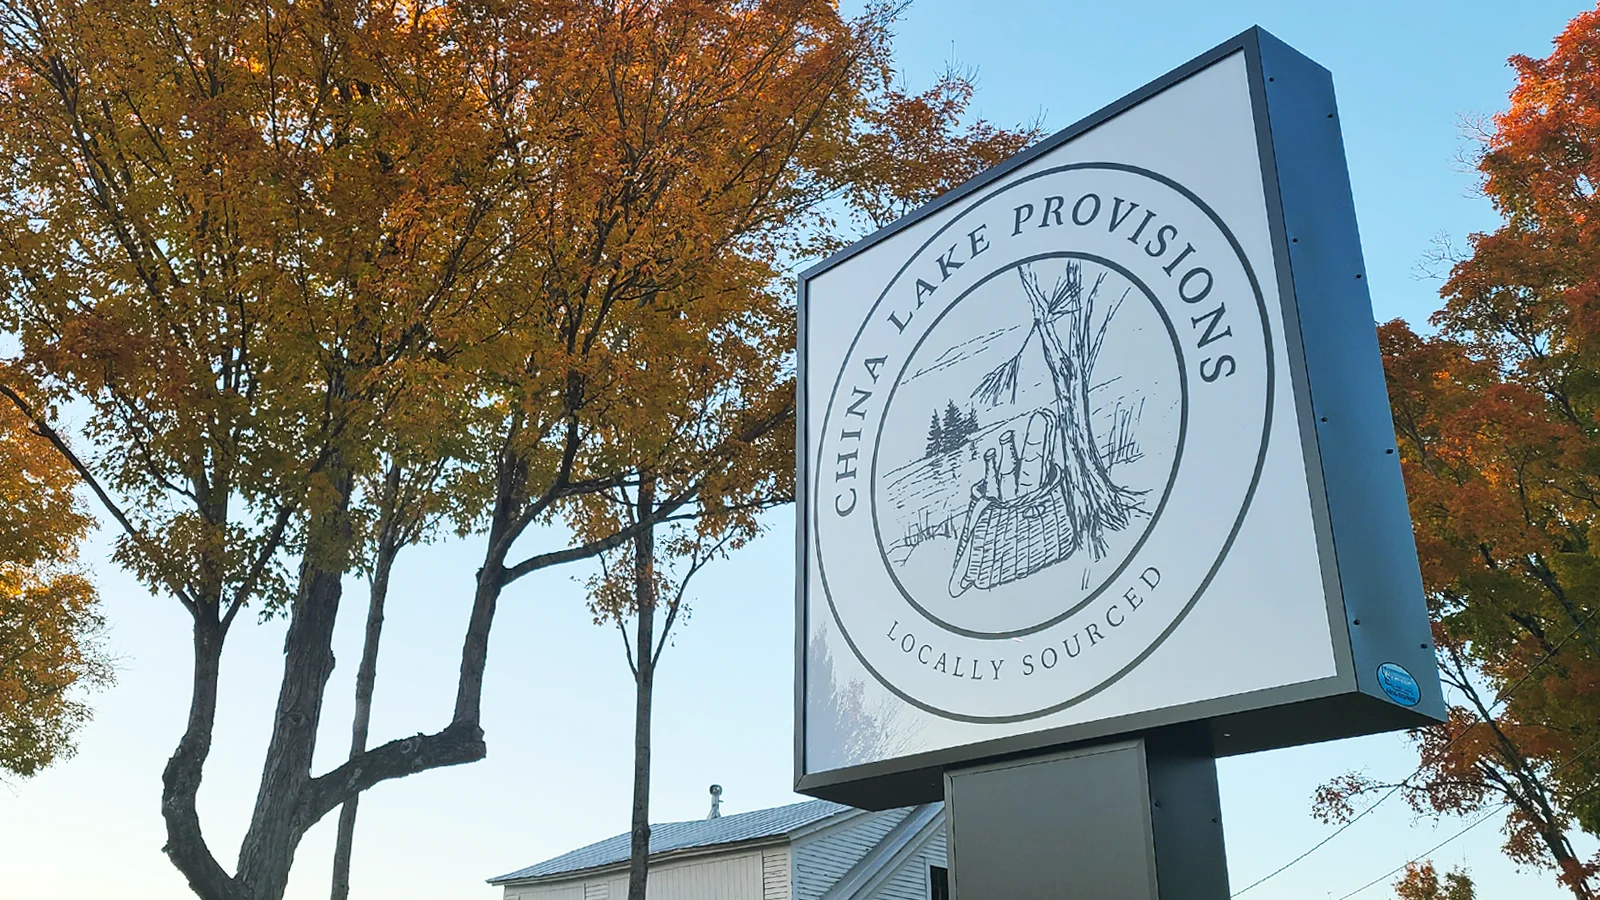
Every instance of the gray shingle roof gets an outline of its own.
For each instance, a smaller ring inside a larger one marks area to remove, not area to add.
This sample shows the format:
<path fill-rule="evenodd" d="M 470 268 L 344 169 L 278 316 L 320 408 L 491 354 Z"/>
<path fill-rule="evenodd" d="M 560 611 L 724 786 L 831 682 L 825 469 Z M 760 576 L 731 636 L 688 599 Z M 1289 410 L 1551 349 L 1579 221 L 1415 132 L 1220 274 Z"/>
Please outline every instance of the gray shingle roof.
<path fill-rule="evenodd" d="M 818 821 L 848 811 L 850 807 L 821 800 L 812 800 L 791 805 L 726 816 L 716 819 L 652 824 L 650 847 L 652 856 L 672 851 L 736 843 L 785 835 Z M 624 833 L 516 871 L 487 880 L 491 884 L 558 875 L 606 866 L 626 861 L 630 854 L 630 834 Z"/>

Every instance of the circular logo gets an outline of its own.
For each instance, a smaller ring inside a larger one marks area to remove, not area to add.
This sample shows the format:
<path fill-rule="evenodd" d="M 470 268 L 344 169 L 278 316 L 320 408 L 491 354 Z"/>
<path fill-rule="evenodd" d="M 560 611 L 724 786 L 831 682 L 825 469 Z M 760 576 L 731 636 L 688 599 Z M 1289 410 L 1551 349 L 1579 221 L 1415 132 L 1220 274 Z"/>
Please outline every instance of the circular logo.
<path fill-rule="evenodd" d="M 1420 701 L 1420 688 L 1414 677 L 1403 667 L 1394 663 L 1384 663 L 1377 671 L 1378 683 L 1386 695 L 1397 704 L 1408 707 L 1416 706 Z"/>
<path fill-rule="evenodd" d="M 812 539 L 826 598 L 839 629 L 867 669 L 899 697 L 940 716 L 971 721 L 1015 721 L 1063 709 L 1104 689 L 1143 662 L 1201 599 L 1247 511 L 1264 458 L 1273 392 L 1272 347 L 1264 298 L 1247 258 L 1225 223 L 1198 197 L 1163 175 L 1127 166 L 1089 163 L 1048 169 L 1011 181 L 960 210 L 869 289 L 877 294 L 848 348 L 816 435 Z"/>

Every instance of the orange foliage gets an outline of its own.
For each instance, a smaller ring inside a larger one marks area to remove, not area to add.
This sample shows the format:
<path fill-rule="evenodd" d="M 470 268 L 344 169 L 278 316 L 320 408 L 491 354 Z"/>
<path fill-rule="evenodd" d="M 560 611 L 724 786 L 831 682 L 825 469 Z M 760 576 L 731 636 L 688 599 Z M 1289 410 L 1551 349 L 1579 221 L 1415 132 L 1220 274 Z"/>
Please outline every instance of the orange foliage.
<path fill-rule="evenodd" d="M 1419 864 L 1413 863 L 1407 865 L 1402 879 L 1393 886 L 1398 900 L 1475 900 L 1476 894 L 1474 884 L 1465 870 L 1453 869 L 1441 879 L 1431 860 Z"/>
<path fill-rule="evenodd" d="M 0 6 L 0 261 L 0 326 L 20 338 L 19 366 L 37 385 L 36 427 L 80 461 L 122 532 L 117 559 L 191 613 L 196 661 L 190 717 L 162 784 L 168 853 L 199 895 L 220 900 L 281 897 L 299 837 L 321 816 L 380 781 L 483 757 L 480 702 L 490 630 L 501 591 L 528 573 L 617 549 L 649 522 L 629 522 L 610 498 L 647 475 L 661 487 L 656 517 L 700 516 L 678 547 L 752 530 L 758 506 L 793 493 L 793 265 L 1014 152 L 1034 134 L 963 121 L 972 85 L 956 74 L 919 93 L 896 85 L 888 46 L 893 10 L 877 5 L 851 20 L 830 0 L 362 0 L 185 3 L 175 0 Z M 454 710 L 437 731 L 369 748 L 322 776 L 310 770 L 344 574 L 361 569 L 388 512 L 383 484 L 398 466 L 427 522 L 442 516 L 481 544 L 483 559 L 459 574 L 467 620 Z M 262 780 L 236 871 L 227 872 L 204 840 L 195 804 L 215 719 L 219 662 L 228 631 L 245 608 L 289 616 L 285 671 Z M 50 431 L 48 403 L 75 402 L 88 418 L 80 434 Z"/>
<path fill-rule="evenodd" d="M 1464 814 L 1508 800 L 1505 850 L 1515 861 L 1551 868 L 1579 900 L 1593 897 L 1600 859 L 1579 859 L 1568 835 L 1573 828 L 1600 834 L 1600 513 L 1600 187 L 1600 9 L 1574 18 L 1545 59 L 1513 58 L 1517 79 L 1509 108 L 1495 117 L 1479 162 L 1485 191 L 1505 220 L 1496 231 L 1471 237 L 1471 254 L 1456 264 L 1442 290 L 1444 307 L 1432 317 L 1438 333 L 1422 337 L 1400 320 L 1382 325 L 1380 334 L 1411 510 L 1444 678 L 1458 703 L 1446 725 L 1417 734 L 1422 770 L 1404 786 L 1413 807 L 1432 814 Z M 1352 797 L 1383 786 L 1349 781 L 1330 785 L 1318 802 L 1331 817 L 1349 817 Z"/>
<path fill-rule="evenodd" d="M 90 581 L 74 566 L 78 545 L 91 525 L 73 494 L 78 479 L 45 440 L 31 433 L 28 421 L 10 407 L 0 407 L 0 566 L 0 770 L 26 776 L 73 752 L 73 734 L 89 717 L 89 708 L 69 691 L 105 683 L 110 672 L 96 639 L 102 622 L 97 611 L 98 597 Z"/>

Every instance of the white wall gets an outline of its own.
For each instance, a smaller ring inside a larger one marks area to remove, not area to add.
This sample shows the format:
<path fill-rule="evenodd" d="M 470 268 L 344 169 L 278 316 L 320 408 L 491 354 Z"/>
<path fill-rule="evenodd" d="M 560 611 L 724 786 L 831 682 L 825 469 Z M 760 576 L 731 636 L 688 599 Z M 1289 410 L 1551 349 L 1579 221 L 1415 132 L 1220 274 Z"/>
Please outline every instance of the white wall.
<path fill-rule="evenodd" d="M 931 891 L 929 868 L 933 866 L 948 868 L 946 851 L 945 830 L 941 819 L 940 826 L 928 837 L 920 848 L 898 866 L 891 878 L 871 892 L 865 900 L 928 900 Z"/>
<path fill-rule="evenodd" d="M 647 885 L 647 900 L 790 900 L 787 846 L 776 846 L 740 852 L 656 863 L 652 865 Z M 626 900 L 628 881 L 626 871 L 610 870 L 585 878 L 531 886 L 508 886 L 504 893 L 505 900 Z"/>
<path fill-rule="evenodd" d="M 896 809 L 873 815 L 853 818 L 844 823 L 799 840 L 794 847 L 794 900 L 817 900 L 871 850 L 909 814 L 910 809 Z"/>

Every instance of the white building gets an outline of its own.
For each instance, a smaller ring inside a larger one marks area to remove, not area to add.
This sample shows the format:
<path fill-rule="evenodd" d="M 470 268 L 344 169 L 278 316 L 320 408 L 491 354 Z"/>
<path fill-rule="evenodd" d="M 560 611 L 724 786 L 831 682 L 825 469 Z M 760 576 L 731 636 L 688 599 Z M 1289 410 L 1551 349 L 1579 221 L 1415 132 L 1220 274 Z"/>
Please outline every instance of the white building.
<path fill-rule="evenodd" d="M 652 825 L 648 900 L 948 900 L 944 805 L 938 803 L 871 813 L 824 801 L 815 800 L 782 807 L 694 821 Z M 630 836 L 625 833 L 488 881 L 504 889 L 504 900 L 625 900 Z"/>

